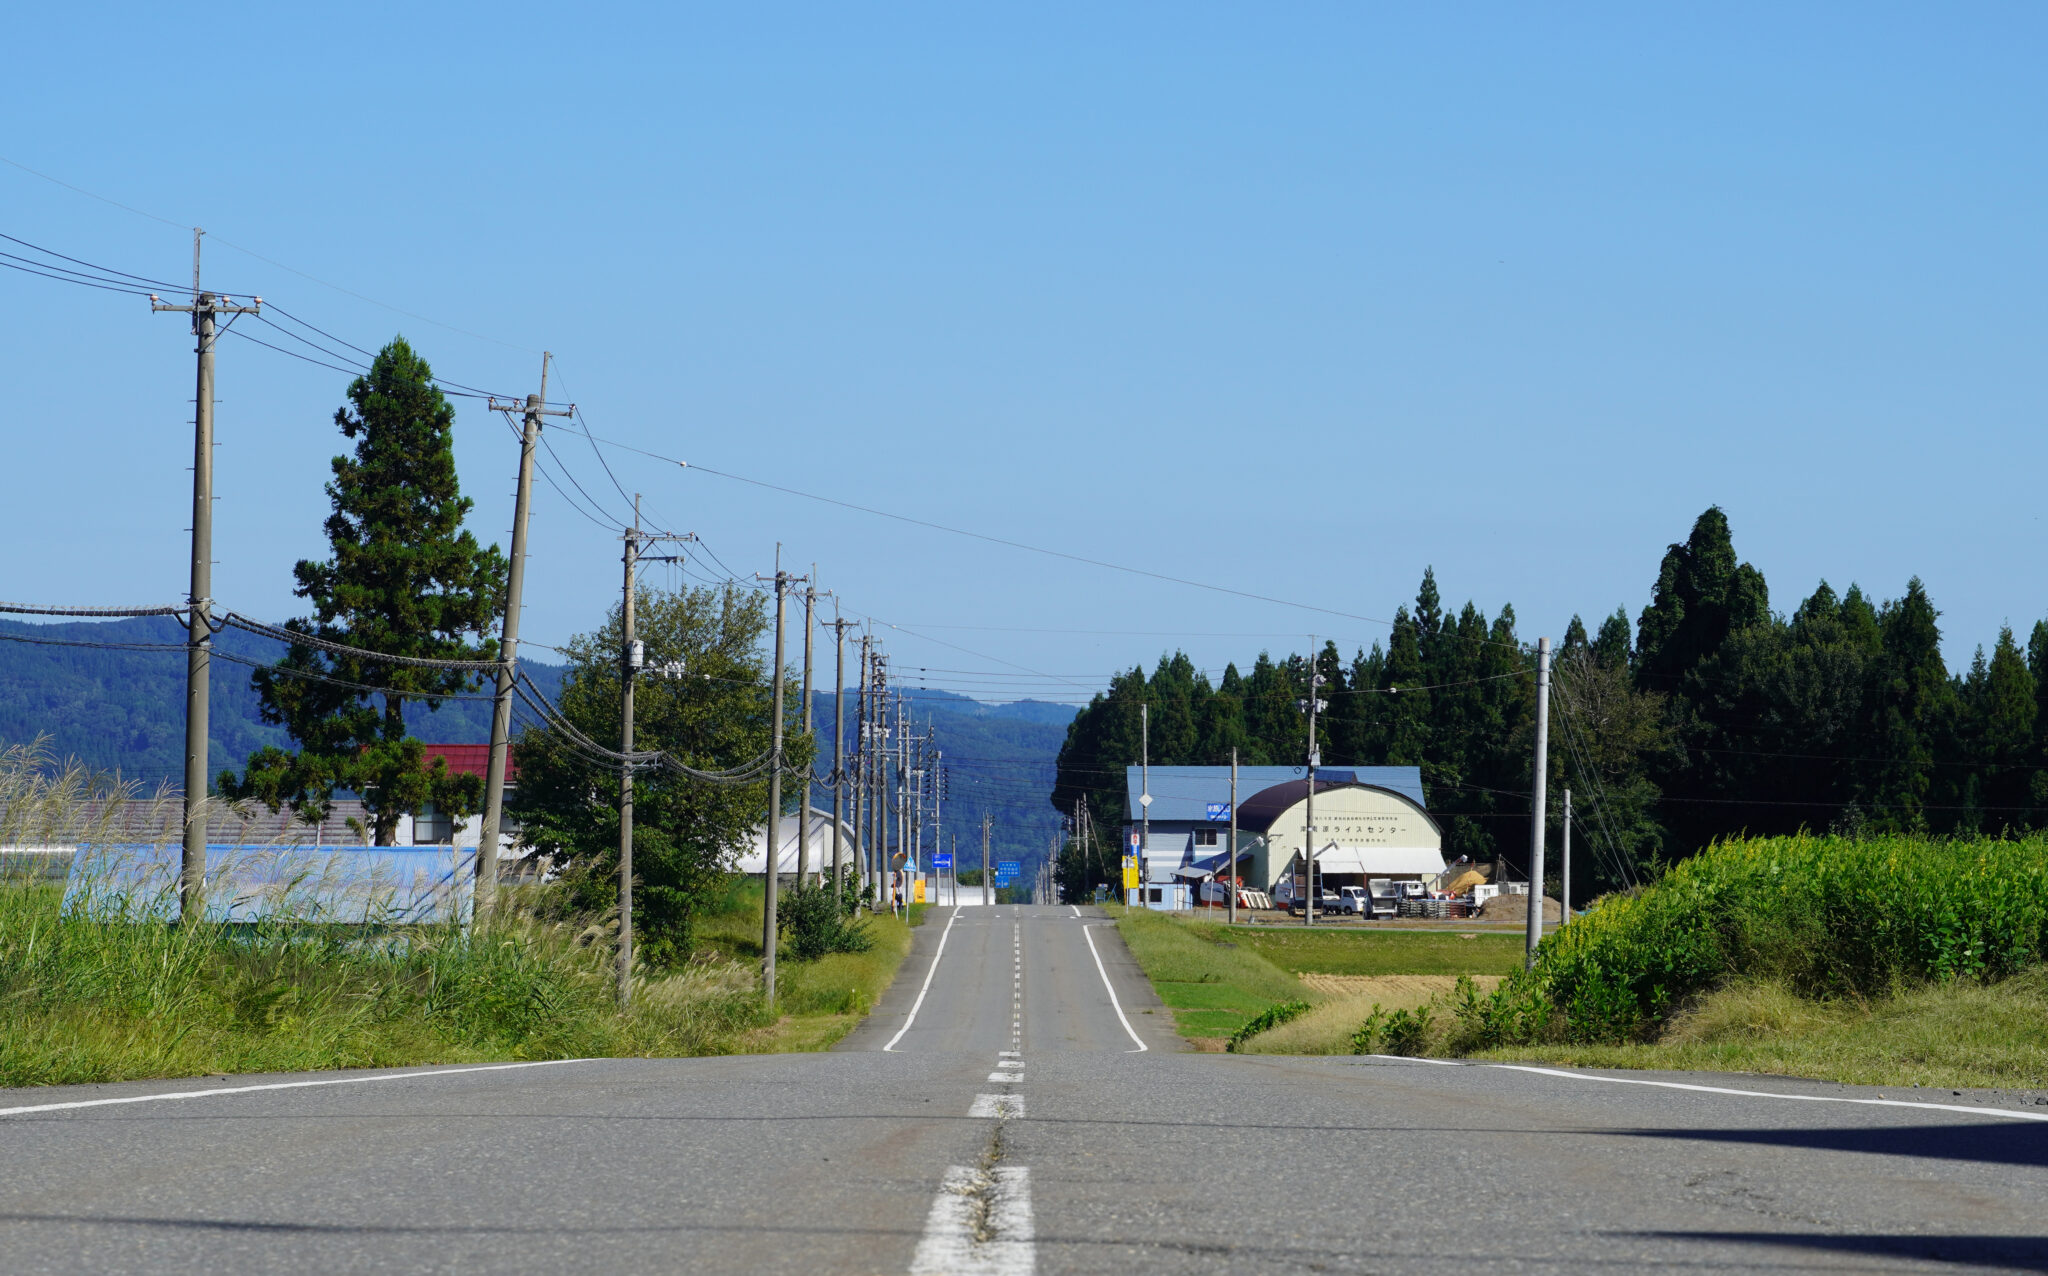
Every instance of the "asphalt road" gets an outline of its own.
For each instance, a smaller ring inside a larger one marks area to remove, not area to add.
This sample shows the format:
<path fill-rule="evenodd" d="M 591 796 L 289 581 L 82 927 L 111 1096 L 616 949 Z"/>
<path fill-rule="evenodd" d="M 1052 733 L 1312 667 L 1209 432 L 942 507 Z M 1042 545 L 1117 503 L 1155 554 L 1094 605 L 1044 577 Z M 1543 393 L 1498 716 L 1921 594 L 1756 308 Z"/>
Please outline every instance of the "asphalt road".
<path fill-rule="evenodd" d="M 1883 1092 L 1755 1078 L 1573 1073 L 1389 1060 L 1185 1054 L 1112 929 L 1084 910 L 999 907 L 933 913 L 899 979 L 868 1022 L 832 1054 L 664 1061 L 596 1060 L 501 1068 L 324 1074 L 0 1092 L 0 1272 L 976 1272 L 1612 1270 L 2048 1270 L 2048 1121 L 1945 1092 Z"/>

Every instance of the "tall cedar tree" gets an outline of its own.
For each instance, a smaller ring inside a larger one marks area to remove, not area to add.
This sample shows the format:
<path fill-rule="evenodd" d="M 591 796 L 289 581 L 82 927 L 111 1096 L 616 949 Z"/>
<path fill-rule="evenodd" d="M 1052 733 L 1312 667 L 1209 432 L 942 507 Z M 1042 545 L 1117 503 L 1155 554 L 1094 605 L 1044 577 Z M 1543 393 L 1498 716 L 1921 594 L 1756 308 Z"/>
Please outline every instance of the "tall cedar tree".
<path fill-rule="evenodd" d="M 354 454 L 334 457 L 327 492 L 333 510 L 325 525 L 333 555 L 327 562 L 300 561 L 294 594 L 312 603 L 313 615 L 286 624 L 295 633 L 388 655 L 470 661 L 495 659 L 498 644 L 487 635 L 501 615 L 506 563 L 496 546 L 482 547 L 462 525 L 473 503 L 460 495 L 452 446 L 453 408 L 433 383 L 430 365 L 400 336 L 374 356 L 369 374 L 352 382 L 334 422 L 355 445 Z M 286 728 L 298 752 L 266 747 L 251 755 L 241 777 L 224 771 L 218 785 L 230 797 L 259 799 L 274 809 L 291 802 L 308 822 L 324 817 L 337 790 L 359 793 L 371 814 L 370 838 L 378 845 L 392 845 L 400 816 L 426 807 L 461 818 L 478 810 L 482 780 L 424 765 L 423 743 L 407 733 L 406 706 L 469 691 L 481 680 L 472 672 L 385 663 L 295 643 L 275 667 L 254 674 L 264 720 Z"/>

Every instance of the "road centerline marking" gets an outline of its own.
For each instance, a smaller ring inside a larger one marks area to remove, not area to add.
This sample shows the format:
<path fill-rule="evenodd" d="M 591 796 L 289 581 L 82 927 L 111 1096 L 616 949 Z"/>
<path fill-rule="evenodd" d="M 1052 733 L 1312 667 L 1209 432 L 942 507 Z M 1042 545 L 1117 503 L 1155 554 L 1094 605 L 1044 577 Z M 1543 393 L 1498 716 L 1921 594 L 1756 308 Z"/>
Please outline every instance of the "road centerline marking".
<path fill-rule="evenodd" d="M 1025 1114 L 1024 1098 L 1019 1094 L 977 1094 L 967 1114 L 969 1118 L 991 1118 L 1000 1119 L 1023 1118 Z"/>
<path fill-rule="evenodd" d="M 1035 1269 L 1035 1242 L 1028 1167 L 998 1166 L 985 1173 L 965 1166 L 950 1166 L 928 1214 L 925 1228 L 909 1269 L 912 1276 L 1027 1276 Z M 976 1239 L 977 1222 L 985 1232 L 985 1239 Z"/>

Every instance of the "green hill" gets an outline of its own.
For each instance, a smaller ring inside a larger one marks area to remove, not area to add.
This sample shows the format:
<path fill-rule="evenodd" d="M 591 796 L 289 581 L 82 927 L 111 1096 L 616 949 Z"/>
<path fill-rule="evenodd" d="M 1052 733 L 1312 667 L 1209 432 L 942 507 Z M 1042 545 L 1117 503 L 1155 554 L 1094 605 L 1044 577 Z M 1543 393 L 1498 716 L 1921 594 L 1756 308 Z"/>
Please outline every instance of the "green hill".
<path fill-rule="evenodd" d="M 171 617 L 39 625 L 0 620 L 0 741 L 21 743 L 47 734 L 53 752 L 154 785 L 159 780 L 182 782 L 186 660 L 184 627 Z M 228 628 L 216 636 L 211 679 L 209 774 L 241 766 L 251 752 L 264 745 L 290 746 L 283 729 L 263 723 L 250 677 L 254 666 L 272 663 L 282 655 L 281 643 Z M 410 721 L 415 735 L 434 743 L 479 743 L 489 740 L 490 706 L 486 701 L 451 701 Z M 559 689 L 561 667 L 522 659 L 521 667 L 552 696 Z"/>
<path fill-rule="evenodd" d="M 153 784 L 182 781 L 185 670 L 184 629 L 174 618 L 41 624 L 0 621 L 0 742 L 22 742 L 47 734 L 53 752 Z M 957 835 L 964 861 L 978 858 L 978 826 L 984 809 L 995 817 L 991 840 L 994 856 L 1036 863 L 1059 824 L 1050 802 L 1057 754 L 1074 708 L 1034 700 L 994 706 L 944 691 L 909 692 L 915 722 L 930 725 L 949 773 L 950 796 L 942 811 L 947 843 Z M 240 766 L 257 747 L 290 744 L 282 729 L 262 723 L 249 674 L 283 654 L 278 642 L 228 628 L 217 635 L 213 672 L 209 774 Z M 409 721 L 416 736 L 437 743 L 476 743 L 488 740 L 490 704 L 482 699 L 453 701 Z M 814 697 L 814 719 L 828 755 L 819 770 L 828 769 L 834 697 L 828 691 Z M 563 667 L 524 659 L 520 665 L 551 697 L 559 690 Z M 830 792 L 820 789 L 813 800 L 829 807 Z M 848 704 L 849 740 L 855 716 Z"/>

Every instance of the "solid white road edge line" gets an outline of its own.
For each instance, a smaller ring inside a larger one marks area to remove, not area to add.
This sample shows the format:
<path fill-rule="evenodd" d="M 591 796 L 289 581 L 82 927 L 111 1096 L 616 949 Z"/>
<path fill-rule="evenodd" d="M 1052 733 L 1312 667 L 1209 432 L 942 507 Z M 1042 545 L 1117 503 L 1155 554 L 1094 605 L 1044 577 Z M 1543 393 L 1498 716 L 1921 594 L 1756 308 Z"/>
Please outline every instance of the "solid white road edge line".
<path fill-rule="evenodd" d="M 1999 1109 L 1914 1101 L 1756 1091 L 1696 1084 L 1610 1076 L 1523 1065 L 1489 1064 L 1481 1066 L 1587 1081 L 1648 1086 L 1705 1093 L 1787 1100 L 1933 1110 L 2029 1121 L 2048 1121 L 2048 1114 L 2038 1114 Z"/>
<path fill-rule="evenodd" d="M 895 1046 L 909 1030 L 928 992 L 942 956 L 945 944 L 953 925 L 961 914 L 956 906 L 941 937 L 939 944 L 918 995 L 903 1025 L 883 1048 L 883 1052 L 892 1052 Z"/>
<path fill-rule="evenodd" d="M 29 1105 L 0 1109 L 0 1117 L 34 1113 L 259 1092 L 449 1076 L 462 1074 L 531 1068 L 592 1061 L 585 1059 L 564 1059 L 462 1067 L 274 1083 L 110 1098 Z"/>
<path fill-rule="evenodd" d="M 1484 1067 L 1585 1081 L 1648 1086 L 1704 1093 L 1795 1101 L 1805 1101 L 1932 1110 L 2037 1122 L 2048 1121 L 2048 1115 L 2002 1109 L 1916 1101 L 1760 1091 L 1638 1078 L 1617 1077 L 1536 1066 L 1490 1063 L 1471 1063 L 1406 1056 L 1375 1054 L 1367 1057 L 1407 1063 L 1455 1067 Z"/>
<path fill-rule="evenodd" d="M 1128 1052 L 1147 1052 L 1149 1048 L 1137 1034 L 1128 1020 L 1106 972 L 1104 965 L 1092 937 L 1093 926 L 1084 927 L 1084 935 L 1107 992 L 1118 1017 L 1130 1038 L 1136 1043 L 1137 1050 Z"/>
<path fill-rule="evenodd" d="M 996 1167 L 986 1181 L 968 1166 L 949 1167 L 927 1218 L 924 1232 L 909 1268 L 911 1276 L 1027 1276 L 1035 1269 L 1034 1232 L 1027 1167 Z M 991 1238 L 977 1245 L 972 1236 L 972 1199 L 985 1184 L 989 1193 L 987 1223 Z"/>

